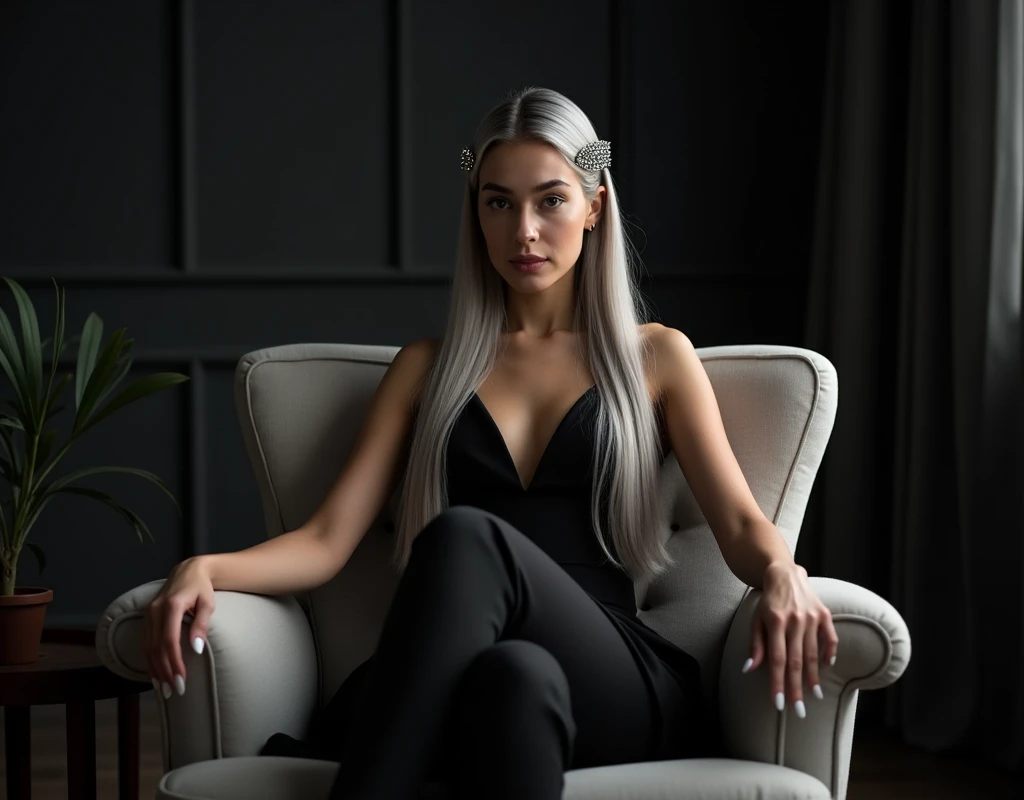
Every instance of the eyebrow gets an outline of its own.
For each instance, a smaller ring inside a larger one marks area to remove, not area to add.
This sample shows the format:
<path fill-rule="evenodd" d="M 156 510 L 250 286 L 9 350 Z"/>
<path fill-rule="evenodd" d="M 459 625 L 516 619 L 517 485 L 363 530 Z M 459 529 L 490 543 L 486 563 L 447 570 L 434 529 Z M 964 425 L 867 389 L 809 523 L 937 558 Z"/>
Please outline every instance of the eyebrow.
<path fill-rule="evenodd" d="M 569 186 L 570 184 L 563 180 L 559 179 L 556 179 L 534 186 L 531 193 L 538 193 L 557 186 Z M 512 190 L 506 187 L 492 183 L 487 183 L 481 189 L 481 191 L 494 191 L 509 194 L 515 194 Z"/>

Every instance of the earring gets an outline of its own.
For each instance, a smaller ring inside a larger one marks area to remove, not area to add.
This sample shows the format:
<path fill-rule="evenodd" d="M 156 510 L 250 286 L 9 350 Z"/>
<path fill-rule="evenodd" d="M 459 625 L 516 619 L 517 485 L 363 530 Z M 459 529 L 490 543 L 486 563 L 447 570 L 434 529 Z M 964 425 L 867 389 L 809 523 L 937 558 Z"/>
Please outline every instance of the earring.
<path fill-rule="evenodd" d="M 590 231 L 592 232 L 593 231 L 595 226 L 592 224 L 590 227 Z"/>

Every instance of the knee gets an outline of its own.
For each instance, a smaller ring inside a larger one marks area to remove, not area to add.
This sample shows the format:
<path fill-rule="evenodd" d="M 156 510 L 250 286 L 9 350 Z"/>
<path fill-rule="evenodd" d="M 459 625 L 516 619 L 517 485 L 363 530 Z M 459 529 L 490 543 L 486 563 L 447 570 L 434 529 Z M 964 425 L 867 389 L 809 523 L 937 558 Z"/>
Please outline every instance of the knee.
<path fill-rule="evenodd" d="M 478 710 L 489 709 L 497 714 L 511 709 L 515 714 L 540 712 L 553 713 L 567 725 L 572 728 L 571 699 L 568 680 L 560 664 L 548 650 L 537 644 L 524 640 L 502 640 L 489 647 L 477 656 L 467 668 L 463 678 L 463 692 Z"/>
<path fill-rule="evenodd" d="M 477 507 L 465 505 L 456 505 L 443 510 L 432 518 L 413 540 L 412 553 L 441 546 L 446 549 L 454 545 L 457 546 L 464 543 L 468 540 L 485 538 L 481 535 L 491 529 L 492 525 L 489 513 Z"/>

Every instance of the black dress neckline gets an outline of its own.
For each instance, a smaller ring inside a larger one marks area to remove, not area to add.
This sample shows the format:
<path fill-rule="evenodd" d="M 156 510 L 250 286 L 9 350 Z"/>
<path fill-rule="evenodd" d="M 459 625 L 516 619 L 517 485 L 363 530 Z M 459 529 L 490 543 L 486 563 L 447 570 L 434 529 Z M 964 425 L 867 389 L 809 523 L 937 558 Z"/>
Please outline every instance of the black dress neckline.
<path fill-rule="evenodd" d="M 504 457 L 515 481 L 523 494 L 529 494 L 546 462 L 548 454 L 562 430 L 587 397 L 597 389 L 596 384 L 590 387 L 578 397 L 556 426 L 541 455 L 529 484 L 524 486 L 521 476 L 508 447 L 505 439 L 489 411 L 475 390 L 472 397 L 490 425 L 489 426 L 500 442 Z"/>

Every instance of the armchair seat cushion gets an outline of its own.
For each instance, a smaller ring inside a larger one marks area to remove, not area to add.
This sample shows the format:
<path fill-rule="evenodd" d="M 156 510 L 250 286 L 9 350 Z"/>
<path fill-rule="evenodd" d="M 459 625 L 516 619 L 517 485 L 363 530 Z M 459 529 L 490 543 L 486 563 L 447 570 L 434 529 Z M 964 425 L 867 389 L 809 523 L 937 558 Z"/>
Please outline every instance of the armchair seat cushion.
<path fill-rule="evenodd" d="M 615 765 L 567 771 L 564 800 L 770 800 L 830 800 L 830 792 L 822 782 L 803 772 L 782 766 L 732 759 L 684 759 Z M 261 798 L 280 800 L 319 800 L 327 798 L 338 769 L 336 762 L 276 756 L 246 756 L 196 762 L 174 770 L 163 777 L 156 794 L 157 800 L 257 800 Z M 442 786 L 430 785 L 416 800 L 444 800 L 449 796 Z"/>

